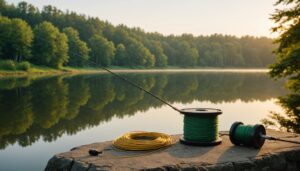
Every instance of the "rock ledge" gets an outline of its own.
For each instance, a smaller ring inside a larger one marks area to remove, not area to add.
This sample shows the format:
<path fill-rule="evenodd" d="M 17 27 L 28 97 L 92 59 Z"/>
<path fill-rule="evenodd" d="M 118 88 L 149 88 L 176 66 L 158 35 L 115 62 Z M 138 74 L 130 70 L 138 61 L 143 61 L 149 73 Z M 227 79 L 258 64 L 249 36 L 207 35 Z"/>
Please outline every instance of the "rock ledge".
<path fill-rule="evenodd" d="M 276 141 L 267 141 L 261 149 L 255 149 L 235 146 L 231 144 L 228 136 L 222 136 L 223 141 L 221 145 L 210 147 L 200 147 L 188 146 L 180 144 L 178 140 L 181 135 L 175 135 L 173 136 L 177 143 L 170 147 L 169 148 L 152 152 L 135 152 L 121 151 L 113 148 L 110 141 L 108 142 L 95 143 L 74 148 L 68 152 L 57 154 L 50 159 L 45 169 L 48 171 L 56 170 L 71 171 L 87 171 L 126 170 L 164 171 L 208 171 L 206 170 L 221 171 L 252 170 L 254 171 L 259 170 L 266 171 L 270 170 L 275 171 L 296 171 L 300 170 L 300 145 Z M 300 141 L 300 136 L 297 134 L 285 133 L 272 130 L 268 130 L 267 133 L 272 136 L 293 140 Z M 88 150 L 92 148 L 103 152 L 103 154 L 96 157 L 88 155 Z"/>

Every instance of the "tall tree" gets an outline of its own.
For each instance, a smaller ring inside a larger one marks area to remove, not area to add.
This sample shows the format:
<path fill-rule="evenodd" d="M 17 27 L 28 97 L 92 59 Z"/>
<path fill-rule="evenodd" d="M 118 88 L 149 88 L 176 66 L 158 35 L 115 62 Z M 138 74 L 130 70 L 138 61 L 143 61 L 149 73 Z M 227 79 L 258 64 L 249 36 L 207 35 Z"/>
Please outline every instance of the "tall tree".
<path fill-rule="evenodd" d="M 12 55 L 14 57 L 15 61 L 21 61 L 24 59 L 29 59 L 29 58 L 31 55 L 31 48 L 33 37 L 33 33 L 31 27 L 24 21 L 20 19 L 12 19 L 11 28 L 12 26 L 12 33 L 10 37 Z"/>
<path fill-rule="evenodd" d="M 115 48 L 113 42 L 109 41 L 105 38 L 101 36 L 97 35 L 93 35 L 89 40 L 89 46 L 91 49 L 91 58 L 93 62 L 97 65 L 103 66 L 107 66 L 111 65 L 113 59 L 115 54 Z"/>
<path fill-rule="evenodd" d="M 300 78 L 300 32 L 300 0 L 278 0 L 277 5 L 281 4 L 286 5 L 292 5 L 292 7 L 282 10 L 278 10 L 272 15 L 272 19 L 279 25 L 273 28 L 273 31 L 277 31 L 281 33 L 278 40 L 279 46 L 277 50 L 276 49 L 277 58 L 276 62 L 271 66 L 271 70 L 270 74 L 274 77 L 283 77 L 293 75 Z"/>
<path fill-rule="evenodd" d="M 31 55 L 31 47 L 33 36 L 32 30 L 30 26 L 24 21 L 20 19 L 9 19 L 5 17 L 0 17 L 0 49 L 0 58 L 16 60 L 14 61 L 20 61 L 23 59 L 28 59 Z"/>
<path fill-rule="evenodd" d="M 179 42 L 178 46 L 179 52 L 179 54 L 177 58 L 178 65 L 183 66 L 195 66 L 197 63 L 199 54 L 197 49 L 192 47 L 191 46 L 187 41 L 181 41 L 183 42 Z"/>
<path fill-rule="evenodd" d="M 240 66 L 244 66 L 244 60 L 241 53 L 241 49 L 238 43 L 234 42 L 228 42 L 224 44 L 224 62 L 226 66 L 230 66 L 235 67 Z"/>
<path fill-rule="evenodd" d="M 160 67 L 166 67 L 168 64 L 168 58 L 164 53 L 161 43 L 158 41 L 152 41 L 149 48 L 151 52 L 155 57 L 155 66 Z"/>
<path fill-rule="evenodd" d="M 128 57 L 125 46 L 122 44 L 118 44 L 116 48 L 115 60 L 113 61 L 115 61 L 115 65 L 124 66 L 126 63 L 126 61 Z"/>
<path fill-rule="evenodd" d="M 141 66 L 154 66 L 155 62 L 155 58 L 147 48 L 140 42 L 134 39 L 131 39 L 131 40 L 128 47 L 128 53 L 130 61 L 130 65 Z"/>
<path fill-rule="evenodd" d="M 31 4 L 26 3 L 28 2 L 23 1 L 18 4 L 16 9 L 16 13 L 18 16 L 18 18 L 21 18 L 27 22 L 31 25 L 36 25 L 38 23 L 42 22 L 42 17 L 38 9 Z"/>
<path fill-rule="evenodd" d="M 3 8 L 6 8 L 7 4 L 6 4 L 5 0 L 0 0 L 0 11 L 1 9 L 0 14 L 1 16 L 1 11 L 5 9 Z"/>
<path fill-rule="evenodd" d="M 224 58 L 221 44 L 218 42 L 212 42 L 205 48 L 201 47 L 203 52 L 204 52 L 203 56 L 201 57 L 199 63 L 205 66 L 222 67 L 224 66 Z"/>
<path fill-rule="evenodd" d="M 12 28 L 11 27 L 11 20 L 9 18 L 0 16 L 0 59 L 3 59 L 8 58 L 7 53 L 7 48 L 8 44 L 7 43 L 9 42 Z"/>
<path fill-rule="evenodd" d="M 68 64 L 72 66 L 83 66 L 87 64 L 88 63 L 89 55 L 88 57 L 90 49 L 88 48 L 86 43 L 80 40 L 78 31 L 71 27 L 68 27 L 63 30 L 63 32 L 67 35 L 68 39 L 68 41 L 69 51 L 68 49 L 69 60 Z"/>
<path fill-rule="evenodd" d="M 279 123 L 280 127 L 285 129 L 286 131 L 290 131 L 300 133 L 300 67 L 300 0 L 278 0 L 276 5 L 288 5 L 289 8 L 281 9 L 283 10 L 277 9 L 276 12 L 272 15 L 272 19 L 278 24 L 273 30 L 281 33 L 277 41 L 280 44 L 276 51 L 277 57 L 276 61 L 271 67 L 270 75 L 275 78 L 288 77 L 287 86 L 290 91 L 288 95 L 279 98 L 279 102 L 284 110 L 284 114 L 274 113 L 270 116 L 271 121 L 266 122 L 272 125 L 275 124 L 273 121 Z"/>
<path fill-rule="evenodd" d="M 68 41 L 67 37 L 64 33 L 60 33 L 58 29 L 50 23 L 48 22 L 43 22 L 35 27 L 34 30 L 34 35 L 35 35 L 33 43 L 33 57 L 31 61 L 36 64 L 49 66 L 53 67 L 58 68 L 62 66 L 67 62 L 69 57 L 68 54 L 68 45 L 67 41 Z"/>

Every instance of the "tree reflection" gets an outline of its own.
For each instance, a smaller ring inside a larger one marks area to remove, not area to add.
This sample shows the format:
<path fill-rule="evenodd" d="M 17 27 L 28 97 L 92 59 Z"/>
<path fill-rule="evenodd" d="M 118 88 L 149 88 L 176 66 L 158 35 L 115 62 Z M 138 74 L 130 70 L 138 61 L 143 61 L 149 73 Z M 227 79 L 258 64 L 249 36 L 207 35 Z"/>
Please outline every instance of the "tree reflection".
<path fill-rule="evenodd" d="M 65 117 L 67 113 L 67 106 L 69 102 L 68 93 L 68 86 L 69 85 L 64 82 L 62 77 L 55 77 L 57 78 L 35 82 L 31 87 L 32 93 L 34 98 L 32 100 L 33 108 L 33 112 L 35 115 L 35 123 L 41 127 L 42 128 L 49 128 L 58 123 L 61 119 Z"/>
<path fill-rule="evenodd" d="M 71 120 L 75 118 L 78 114 L 82 106 L 86 105 L 91 96 L 90 91 L 90 89 L 88 83 L 84 80 L 86 79 L 81 79 L 81 78 L 77 76 L 72 79 L 67 79 L 66 82 L 68 83 L 69 87 L 69 102 L 67 108 L 67 112 L 65 118 L 69 120 Z"/>
<path fill-rule="evenodd" d="M 34 118 L 32 110 L 32 102 L 31 104 L 32 97 L 31 93 L 27 88 L 22 88 L 10 89 L 11 90 L 1 91 L 0 100 L 0 113 L 1 117 L 0 122 L 0 148 L 16 141 L 14 139 L 8 138 L 6 141 L 2 138 L 13 136 L 13 137 L 18 135 L 23 134 L 31 127 L 34 122 Z"/>
<path fill-rule="evenodd" d="M 65 134 L 75 134 L 80 131 L 92 126 L 96 126 L 102 123 L 110 120 L 114 117 L 122 118 L 125 116 L 133 115 L 138 112 L 147 110 L 152 107 L 157 108 L 164 105 L 152 97 L 113 76 L 106 74 L 97 75 L 73 76 L 64 76 L 50 77 L 38 79 L 28 78 L 20 78 L 0 79 L 0 148 L 5 148 L 7 145 L 17 143 L 23 146 L 28 146 L 42 138 L 45 141 L 51 142 Z M 189 103 L 195 100 L 202 101 L 210 101 L 214 103 L 230 102 L 241 100 L 246 102 L 256 100 L 264 101 L 284 94 L 281 83 L 274 84 L 265 74 L 201 73 L 173 73 L 147 74 L 124 74 L 128 79 L 132 80 L 146 89 L 172 103 L 178 102 L 183 103 Z M 292 122 L 299 123 L 299 117 Z M 291 112 L 295 112 L 299 115 L 299 110 Z M 292 101 L 288 101 L 290 105 Z"/>

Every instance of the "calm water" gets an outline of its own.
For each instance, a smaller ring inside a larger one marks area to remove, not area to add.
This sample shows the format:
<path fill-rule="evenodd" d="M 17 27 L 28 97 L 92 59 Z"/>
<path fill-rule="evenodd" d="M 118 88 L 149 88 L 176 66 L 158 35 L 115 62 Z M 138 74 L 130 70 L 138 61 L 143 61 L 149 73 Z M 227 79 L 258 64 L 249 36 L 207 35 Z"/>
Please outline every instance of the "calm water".
<path fill-rule="evenodd" d="M 99 141 L 111 140 L 128 131 L 142 130 L 147 131 L 157 131 L 172 134 L 182 133 L 182 116 L 175 111 L 146 94 L 108 74 L 95 75 L 47 77 L 39 79 L 33 78 L 22 78 L 0 79 L 0 170 L 6 171 L 15 170 L 43 170 L 48 160 L 56 153 L 67 151 L 76 146 Z M 222 109 L 224 114 L 220 116 L 220 130 L 228 130 L 234 121 L 240 121 L 251 124 L 258 123 L 269 114 L 269 111 L 281 111 L 280 107 L 275 104 L 276 97 L 284 94 L 283 83 L 271 81 L 265 73 L 229 72 L 191 72 L 177 73 L 144 73 L 136 74 L 132 73 L 122 74 L 148 90 L 161 97 L 179 108 L 192 107 L 209 107 Z"/>

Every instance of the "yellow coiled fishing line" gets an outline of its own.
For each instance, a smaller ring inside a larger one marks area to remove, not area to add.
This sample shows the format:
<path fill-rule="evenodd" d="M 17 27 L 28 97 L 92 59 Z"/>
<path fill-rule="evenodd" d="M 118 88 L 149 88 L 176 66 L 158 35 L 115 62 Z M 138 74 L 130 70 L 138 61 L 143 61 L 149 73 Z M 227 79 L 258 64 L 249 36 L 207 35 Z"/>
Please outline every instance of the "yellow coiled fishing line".
<path fill-rule="evenodd" d="M 136 151 L 155 150 L 162 148 L 167 147 L 173 144 L 173 142 L 172 137 L 166 134 L 155 132 L 129 132 L 119 137 L 113 141 L 113 144 L 116 148 L 124 150 Z"/>

